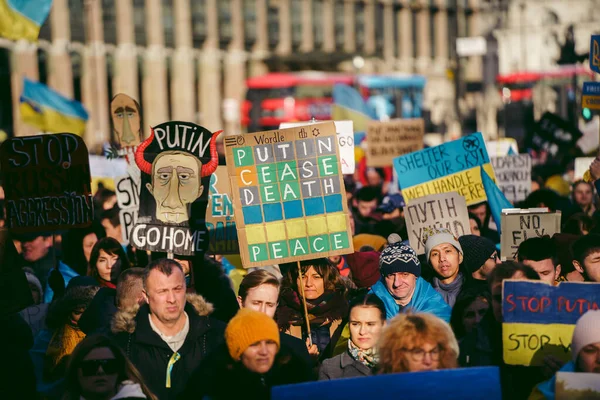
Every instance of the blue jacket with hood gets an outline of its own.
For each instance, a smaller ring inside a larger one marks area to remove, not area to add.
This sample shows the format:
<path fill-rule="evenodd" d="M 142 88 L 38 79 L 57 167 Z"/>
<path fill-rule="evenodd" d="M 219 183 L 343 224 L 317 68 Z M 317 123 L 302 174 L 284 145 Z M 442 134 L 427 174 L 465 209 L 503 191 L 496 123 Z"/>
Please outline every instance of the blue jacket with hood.
<path fill-rule="evenodd" d="M 556 374 L 549 380 L 543 382 L 536 386 L 529 397 L 529 400 L 539 400 L 543 399 L 550 400 L 554 400 L 555 396 Z M 575 372 L 575 365 L 573 361 L 570 361 L 562 367 L 558 372 Z"/>

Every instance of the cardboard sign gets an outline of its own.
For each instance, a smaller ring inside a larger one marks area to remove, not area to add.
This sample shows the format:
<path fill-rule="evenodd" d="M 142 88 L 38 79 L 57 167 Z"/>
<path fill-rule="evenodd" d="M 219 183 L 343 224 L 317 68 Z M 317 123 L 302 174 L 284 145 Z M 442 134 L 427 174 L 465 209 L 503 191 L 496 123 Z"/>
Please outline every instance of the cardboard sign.
<path fill-rule="evenodd" d="M 596 110 L 600 109 L 600 82 L 583 82 L 582 99 L 582 108 L 587 108 L 591 109 Z"/>
<path fill-rule="evenodd" d="M 495 171 L 497 185 L 502 191 L 506 198 L 512 203 L 523 201 L 528 196 L 531 191 L 531 166 L 532 168 L 531 157 L 528 153 L 501 157 L 490 157 L 491 163 Z"/>
<path fill-rule="evenodd" d="M 367 147 L 366 158 L 368 167 L 385 167 L 392 166 L 394 158 L 399 156 L 417 151 L 423 148 L 423 142 L 425 127 L 423 119 L 397 119 L 384 122 L 373 121 L 369 123 L 367 130 Z"/>
<path fill-rule="evenodd" d="M 505 156 L 510 154 L 513 155 L 519 154 L 519 151 L 517 141 L 513 138 L 501 138 L 495 141 L 486 141 L 486 146 L 488 153 L 489 157 L 500 157 Z"/>
<path fill-rule="evenodd" d="M 579 129 L 557 115 L 546 111 L 535 125 L 533 130 L 529 131 L 526 140 L 526 147 L 540 151 L 545 151 L 556 161 L 561 162 L 567 156 L 569 152 L 583 135 Z"/>
<path fill-rule="evenodd" d="M 477 204 L 486 200 L 486 196 L 481 179 L 480 166 L 484 167 L 489 176 L 494 180 L 494 172 L 489 159 L 482 134 L 475 133 L 454 141 L 401 156 L 394 159 L 394 167 L 398 177 L 403 196 L 407 201 L 432 194 L 452 192 L 456 192 L 465 197 L 467 205 Z"/>
<path fill-rule="evenodd" d="M 211 178 L 210 186 L 209 201 L 206 213 L 206 223 L 210 237 L 210 245 L 209 249 L 212 254 L 239 254 L 239 249 L 237 235 L 237 231 L 234 219 L 234 211 L 231 188 L 226 166 L 219 166 Z"/>
<path fill-rule="evenodd" d="M 420 255 L 425 253 L 425 245 L 422 239 L 424 228 L 431 227 L 442 228 L 447 228 L 457 238 L 466 234 L 470 234 L 470 226 L 467 206 L 464 198 L 456 193 L 441 193 L 427 196 L 412 200 L 405 209 L 405 216 L 409 241 L 412 248 Z"/>
<path fill-rule="evenodd" d="M 228 172 L 232 189 L 240 252 L 244 267 L 264 266 L 293 261 L 353 253 L 348 211 L 335 126 L 331 121 L 307 126 L 228 137 L 224 139 Z"/>
<path fill-rule="evenodd" d="M 600 380 L 597 373 L 588 373 L 562 372 L 558 371 L 556 375 L 555 392 L 555 400 L 575 400 L 579 399 L 592 400 L 596 400 L 600 399 Z"/>
<path fill-rule="evenodd" d="M 80 136 L 68 133 L 55 134 L 13 138 L 4 142 L 0 148 L 1 171 L 5 193 L 6 215 L 7 226 L 15 233 L 49 231 L 54 231 L 89 226 L 94 218 L 90 179 L 90 171 L 87 148 Z"/>
<path fill-rule="evenodd" d="M 501 219 L 501 225 L 502 229 L 501 238 L 501 256 L 503 261 L 510 260 L 514 260 L 519 247 L 521 243 L 529 238 L 540 237 L 547 235 L 552 236 L 556 233 L 560 233 L 561 225 L 561 211 L 552 212 L 544 211 L 547 209 L 509 209 L 507 210 L 502 210 Z"/>
<path fill-rule="evenodd" d="M 132 148 L 140 144 L 143 137 L 143 132 L 141 128 L 141 112 L 139 103 L 128 95 L 120 93 L 113 97 L 110 104 L 111 114 L 111 119 L 116 149 L 120 150 L 118 155 L 123 155 L 126 148 Z"/>
<path fill-rule="evenodd" d="M 341 166 L 343 174 L 354 174 L 355 170 L 355 153 L 354 149 L 355 145 L 354 136 L 353 121 L 334 121 L 335 126 L 338 137 L 338 143 L 340 152 Z M 314 122 L 306 121 L 308 122 L 288 122 L 280 124 L 280 129 L 292 128 L 302 126 L 313 124 Z"/>
<path fill-rule="evenodd" d="M 467 400 L 480 400 L 485 393 L 485 400 L 501 400 L 500 376 L 498 367 L 472 367 L 420 372 L 381 375 L 353 378 L 327 380 L 291 385 L 275 386 L 272 390 L 272 400 L 294 400 L 317 399 L 340 400 L 361 400 L 374 398 L 381 399 L 392 399 L 401 397 L 405 399 L 421 400 L 441 398 Z"/>
<path fill-rule="evenodd" d="M 585 172 L 589 170 L 590 164 L 594 161 L 595 157 L 579 157 L 575 159 L 574 170 L 574 180 L 579 180 L 583 179 Z"/>
<path fill-rule="evenodd" d="M 137 222 L 137 218 L 139 207 L 139 195 L 140 189 L 134 178 L 128 175 L 115 179 L 115 191 L 117 198 L 117 202 L 120 209 L 120 214 L 119 214 L 122 230 L 122 243 L 128 243 L 133 229 Z"/>
<path fill-rule="evenodd" d="M 216 170 L 218 163 L 218 154 L 216 148 L 216 138 L 220 132 L 212 133 L 205 128 L 189 122 L 174 121 L 161 124 L 153 128 L 150 137 L 137 147 L 135 161 L 141 172 L 140 204 L 137 222 L 131 233 L 131 239 L 134 247 L 146 250 L 183 255 L 192 255 L 209 247 L 208 234 L 205 221 L 211 175 Z"/>
<path fill-rule="evenodd" d="M 600 283 L 561 282 L 558 286 L 552 286 L 544 282 L 539 281 L 505 280 L 503 284 L 503 357 L 506 364 L 519 365 L 543 365 L 543 360 L 546 355 L 552 355 L 564 361 L 571 360 L 571 350 L 570 345 L 575 325 L 579 317 L 589 310 L 597 310 L 600 306 Z"/>

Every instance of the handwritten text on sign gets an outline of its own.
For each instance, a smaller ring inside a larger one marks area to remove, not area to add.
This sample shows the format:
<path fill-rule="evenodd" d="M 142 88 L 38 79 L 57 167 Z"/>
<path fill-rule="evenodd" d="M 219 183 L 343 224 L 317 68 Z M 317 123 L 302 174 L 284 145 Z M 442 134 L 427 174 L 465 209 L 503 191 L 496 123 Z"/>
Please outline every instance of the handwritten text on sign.
<path fill-rule="evenodd" d="M 372 167 L 387 167 L 393 165 L 393 159 L 399 156 L 417 151 L 423 148 L 424 126 L 424 119 L 399 119 L 383 122 L 373 121 L 369 123 L 367 131 L 367 166 Z"/>
<path fill-rule="evenodd" d="M 542 365 L 543 359 L 546 355 L 551 354 L 564 360 L 571 359 L 570 346 L 574 326 L 580 316 L 589 310 L 597 310 L 600 306 L 600 284 L 594 283 L 563 282 L 556 286 L 551 286 L 543 282 L 504 280 L 503 285 L 503 325 L 504 359 L 506 363 L 516 365 Z"/>
<path fill-rule="evenodd" d="M 419 255 L 425 253 L 425 249 L 422 237 L 424 229 L 428 227 L 446 228 L 457 237 L 470 233 L 470 227 L 467 206 L 464 198 L 456 193 L 442 193 L 411 200 L 405 210 L 405 214 L 409 241 L 411 245 Z"/>
<path fill-rule="evenodd" d="M 1 170 L 6 199 L 6 222 L 13 232 L 24 232 L 47 231 L 88 226 L 93 221 L 93 213 L 88 152 L 83 140 L 77 135 L 65 133 L 54 134 L 15 138 L 5 141 L 0 148 L 0 156 Z"/>
<path fill-rule="evenodd" d="M 404 198 L 408 201 L 412 199 L 438 193 L 456 192 L 465 198 L 467 205 L 475 204 L 486 200 L 479 167 L 483 166 L 490 177 L 494 179 L 494 174 L 481 133 L 477 133 L 434 147 L 407 154 L 394 159 L 394 166 Z"/>
<path fill-rule="evenodd" d="M 327 256 L 347 254 L 353 251 L 349 223 L 349 216 L 340 165 L 336 131 L 332 121 L 300 127 L 263 132 L 225 138 L 227 166 L 232 189 L 241 259 L 244 267 L 262 266 Z"/>
<path fill-rule="evenodd" d="M 206 212 L 206 224 L 210 237 L 210 252 L 213 254 L 239 254 L 239 251 L 236 226 L 234 219 L 234 211 L 231 192 L 231 187 L 228 178 L 227 170 L 226 166 L 219 166 L 215 172 L 211 177 L 209 199 L 208 206 Z"/>
<path fill-rule="evenodd" d="M 491 157 L 491 163 L 494 169 L 498 186 L 502 191 L 507 199 L 512 203 L 525 200 L 531 191 L 531 156 L 528 154 L 520 154 L 501 157 Z"/>
<path fill-rule="evenodd" d="M 501 218 L 502 233 L 501 236 L 501 252 L 503 260 L 514 260 L 520 244 L 529 238 L 540 237 L 547 235 L 551 236 L 560 232 L 561 211 L 552 213 L 548 212 L 530 213 L 526 212 L 518 213 L 502 213 Z"/>

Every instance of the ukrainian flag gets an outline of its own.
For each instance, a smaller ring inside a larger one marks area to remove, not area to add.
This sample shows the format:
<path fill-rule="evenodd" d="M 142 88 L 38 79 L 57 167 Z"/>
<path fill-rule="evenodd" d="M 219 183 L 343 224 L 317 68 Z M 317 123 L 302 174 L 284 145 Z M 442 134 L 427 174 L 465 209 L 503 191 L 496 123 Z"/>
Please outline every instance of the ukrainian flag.
<path fill-rule="evenodd" d="M 23 85 L 23 91 L 20 100 L 20 111 L 23 121 L 37 127 L 44 132 L 55 133 L 66 132 L 80 134 L 84 132 L 88 116 L 87 112 L 81 103 L 67 98 L 43 84 L 24 78 Z"/>
<path fill-rule="evenodd" d="M 52 0 L 0 0 L 0 37 L 4 37 L 12 40 L 25 39 L 31 41 L 35 41 L 38 39 L 40 28 L 47 18 L 51 8 Z"/>
<path fill-rule="evenodd" d="M 364 101 L 359 92 L 354 88 L 347 85 L 339 84 L 335 84 L 333 90 L 332 120 L 353 120 L 354 132 L 366 132 L 368 123 L 374 119 L 375 117 Z"/>

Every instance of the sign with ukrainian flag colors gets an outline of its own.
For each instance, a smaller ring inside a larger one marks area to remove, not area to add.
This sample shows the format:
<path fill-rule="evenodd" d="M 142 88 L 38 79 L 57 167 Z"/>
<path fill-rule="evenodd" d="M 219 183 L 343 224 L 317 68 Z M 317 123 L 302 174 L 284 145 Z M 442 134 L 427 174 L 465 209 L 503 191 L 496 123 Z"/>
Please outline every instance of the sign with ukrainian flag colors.
<path fill-rule="evenodd" d="M 335 125 L 332 121 L 311 125 L 228 137 L 224 139 L 228 173 L 231 184 L 241 258 L 245 268 L 345 254 L 353 252 L 348 212 Z"/>
<path fill-rule="evenodd" d="M 0 0 L 0 36 L 14 40 L 25 39 L 31 41 L 36 41 L 41 27 L 48 16 L 52 5 L 52 0 Z"/>
<path fill-rule="evenodd" d="M 394 159 L 394 166 L 404 198 L 409 202 L 413 199 L 439 193 L 456 192 L 465 197 L 467 205 L 477 204 L 486 200 L 486 196 L 481 177 L 480 166 L 482 166 L 491 178 L 495 180 L 494 170 L 490 162 L 483 137 L 481 133 L 474 133 L 460 139 L 398 157 Z"/>
<path fill-rule="evenodd" d="M 85 129 L 88 114 L 82 104 L 74 100 L 67 98 L 43 84 L 24 78 L 23 85 L 23 91 L 20 100 L 20 111 L 23 121 L 34 126 L 47 133 L 70 132 L 81 135 Z"/>
<path fill-rule="evenodd" d="M 582 107 L 596 110 L 600 109 L 600 82 L 583 82 L 582 99 Z"/>
<path fill-rule="evenodd" d="M 503 285 L 503 301 L 502 305 L 503 323 L 502 331 L 503 341 L 503 356 L 505 363 L 513 365 L 531 365 L 538 366 L 543 365 L 544 356 L 552 355 L 564 361 L 571 360 L 571 341 L 575 325 L 580 316 L 589 310 L 596 310 L 600 308 L 600 283 L 562 282 L 557 286 L 552 286 L 544 282 L 536 281 L 512 280 L 504 280 Z"/>
<path fill-rule="evenodd" d="M 589 63 L 590 61 L 590 69 L 596 73 L 600 73 L 600 35 L 592 35 L 591 38 Z"/>

